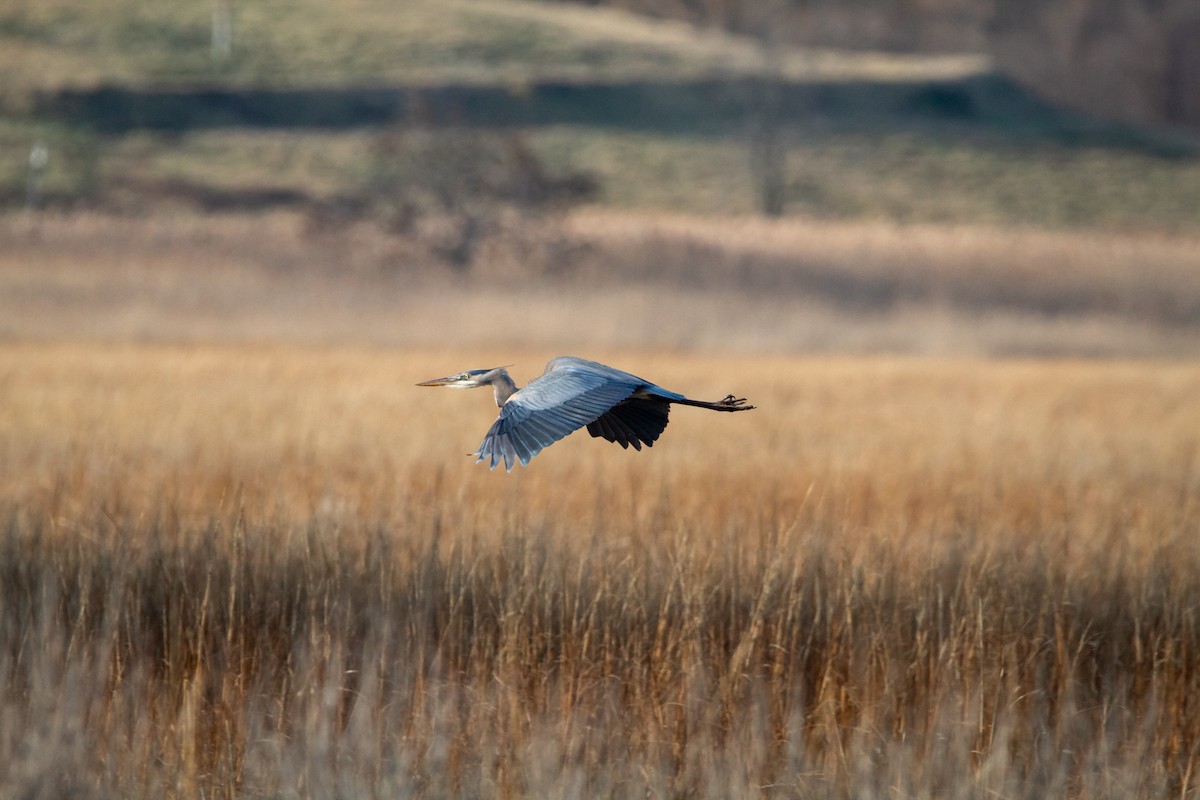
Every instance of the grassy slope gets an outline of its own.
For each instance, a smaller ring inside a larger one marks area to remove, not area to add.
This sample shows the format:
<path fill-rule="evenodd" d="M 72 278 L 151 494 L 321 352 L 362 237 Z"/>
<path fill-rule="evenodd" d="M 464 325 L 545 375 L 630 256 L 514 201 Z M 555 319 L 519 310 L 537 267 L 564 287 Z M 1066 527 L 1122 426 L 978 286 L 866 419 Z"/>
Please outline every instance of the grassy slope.
<path fill-rule="evenodd" d="M 1200 229 L 1200 162 L 1105 146 L 1073 147 L 1051 143 L 1024 145 L 993 139 L 983 141 L 880 130 L 833 133 L 818 128 L 796 127 L 790 131 L 788 213 L 835 219 L 869 219 L 912 222 L 1193 233 Z M 187 180 L 225 193 L 263 187 L 292 189 L 317 199 L 363 190 L 375 165 L 374 131 L 342 133 L 209 131 L 172 137 L 138 134 L 105 141 L 59 128 L 41 126 L 38 137 L 50 143 L 53 158 L 45 183 L 46 191 L 85 195 L 98 191 L 112 203 L 112 188 L 130 180 Z M 532 149 L 557 171 L 588 172 L 598 179 L 602 206 L 716 215 L 755 213 L 757 202 L 747 141 L 742 131 L 709 137 L 575 127 L 533 128 L 520 133 Z M 25 159 L 35 132 L 25 124 L 0 125 L 0 171 L 13 197 L 22 198 Z M 157 202 L 153 194 L 144 194 L 131 202 L 145 210 Z"/>
<path fill-rule="evenodd" d="M 733 72 L 758 68 L 761 59 L 753 45 L 743 38 L 640 17 L 610 9 L 592 9 L 519 0 L 409 0 L 401 6 L 384 0 L 353 0 L 335 5 L 315 0 L 254 2 L 236 5 L 234 57 L 226 64 L 215 66 L 210 56 L 210 4 L 171 0 L 148 5 L 131 0 L 111 0 L 100 6 L 57 0 L 26 2 L 19 0 L 0 10 L 0 77 L 8 92 L 107 82 L 145 84 L 193 81 L 265 86 L 321 86 L 379 82 L 498 82 L 550 77 L 680 76 L 714 71 Z M 845 78 L 959 74 L 979 67 L 979 61 L 874 55 L 863 57 L 827 51 L 787 59 L 787 71 Z"/>
<path fill-rule="evenodd" d="M 61 2 L 10 4 L 0 13 L 0 78 L 8 106 L 19 112 L 26 92 L 97 84 L 295 87 L 420 83 L 510 83 L 546 78 L 675 80 L 714 74 L 732 76 L 759 69 L 761 58 L 751 43 L 737 37 L 638 18 L 615 11 L 510 0 L 420 0 L 397 7 L 377 0 L 359 0 L 347 7 L 315 2 L 296 4 L 246 3 L 238 7 L 236 56 L 226 65 L 213 65 L 207 45 L 208 5 L 182 2 L 82 4 Z M 819 110 L 788 125 L 783 138 L 788 151 L 788 211 L 833 218 L 1195 231 L 1200 197 L 1200 161 L 1171 157 L 1147 139 L 1036 118 L 958 122 L 899 115 L 863 118 Z M 185 179 L 221 190 L 239 191 L 262 185 L 295 189 L 318 196 L 359 191 L 375 169 L 372 129 L 344 133 L 213 131 L 167 137 L 143 134 L 101 139 L 82 130 L 24 120 L 19 113 L 0 125 L 0 182 L 13 204 L 20 203 L 29 144 L 39 136 L 52 146 L 47 191 L 112 199 L 104 188 L 134 180 Z M 752 213 L 757 204 L 749 156 L 749 120 L 686 117 L 658 119 L 647 129 L 606 126 L 546 126 L 522 132 L 533 150 L 558 169 L 590 171 L 599 178 L 603 205 L 709 214 Z M 982 68 L 977 61 L 795 51 L 782 57 L 783 72 L 799 80 L 926 80 L 967 75 Z M 984 105 L 982 114 L 1010 114 L 1012 109 Z"/>

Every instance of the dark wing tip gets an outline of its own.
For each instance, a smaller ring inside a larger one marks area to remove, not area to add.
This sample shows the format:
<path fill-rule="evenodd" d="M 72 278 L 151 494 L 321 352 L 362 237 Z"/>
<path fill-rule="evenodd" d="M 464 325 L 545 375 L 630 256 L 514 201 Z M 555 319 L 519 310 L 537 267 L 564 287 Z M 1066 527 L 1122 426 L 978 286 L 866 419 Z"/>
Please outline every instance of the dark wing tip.
<path fill-rule="evenodd" d="M 630 446 L 640 451 L 643 445 L 651 448 L 668 424 L 669 402 L 646 398 L 634 398 L 618 404 L 587 426 L 589 433 L 595 437 L 602 437 L 627 449 Z"/>

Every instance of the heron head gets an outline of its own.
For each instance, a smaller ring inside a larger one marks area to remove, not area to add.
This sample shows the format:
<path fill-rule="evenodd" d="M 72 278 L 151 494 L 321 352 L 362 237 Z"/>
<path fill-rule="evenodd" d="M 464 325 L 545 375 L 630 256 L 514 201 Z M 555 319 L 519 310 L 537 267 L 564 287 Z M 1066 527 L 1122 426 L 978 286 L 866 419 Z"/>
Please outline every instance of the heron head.
<path fill-rule="evenodd" d="M 429 386 L 455 388 L 475 388 L 486 385 L 490 385 L 495 373 L 502 368 L 471 370 L 447 377 L 420 382 L 417 386 Z"/>

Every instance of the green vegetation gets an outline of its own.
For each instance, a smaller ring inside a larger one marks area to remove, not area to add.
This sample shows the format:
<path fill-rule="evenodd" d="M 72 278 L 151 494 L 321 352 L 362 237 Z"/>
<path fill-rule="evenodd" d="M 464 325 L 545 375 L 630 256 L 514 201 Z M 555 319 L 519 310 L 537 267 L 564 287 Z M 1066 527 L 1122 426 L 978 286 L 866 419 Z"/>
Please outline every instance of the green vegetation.
<path fill-rule="evenodd" d="M 1099 227 L 1120 230 L 1200 230 L 1200 159 L 1168 158 L 1138 150 L 1096 146 L 1076 148 L 1050 143 L 1025 146 L 997 137 L 982 139 L 903 131 L 831 132 L 800 125 L 789 130 L 787 210 L 809 216 L 928 223 L 1015 225 L 1052 228 Z M 706 214 L 749 214 L 757 210 L 746 136 L 703 137 L 572 129 L 543 131 L 529 139 L 548 159 L 595 172 L 604 188 L 604 199 L 615 206 Z"/>
<path fill-rule="evenodd" d="M 0 80 L 8 94 L 102 83 L 142 85 L 192 83 L 281 87 L 411 82 L 508 82 L 544 77 L 690 73 L 720 68 L 744 45 L 689 37 L 674 27 L 645 23 L 631 16 L 613 12 L 550 7 L 525 0 L 407 0 L 402 5 L 386 0 L 352 0 L 345 2 L 262 0 L 235 3 L 234 43 L 230 59 L 219 63 L 211 56 L 211 2 L 112 0 L 99 4 L 52 0 L 16 0 L 0 8 Z"/>
<path fill-rule="evenodd" d="M 911 222 L 1178 232 L 1200 230 L 1200 159 L 1166 157 L 1134 149 L 1047 144 L 1025 147 L 1001 140 L 953 139 L 900 131 L 834 133 L 797 127 L 788 132 L 786 211 L 813 217 Z M 232 194 L 263 187 L 288 188 L 316 200 L 367 191 L 381 166 L 378 142 L 391 135 L 390 128 L 343 132 L 223 130 L 198 131 L 178 136 L 142 131 L 111 139 L 66 127 L 10 123 L 0 126 L 0 180 L 11 205 L 20 202 L 31 141 L 45 141 L 52 152 L 46 191 L 88 200 L 137 182 L 181 180 Z M 755 213 L 756 199 L 746 135 L 733 130 L 728 135 L 706 136 L 572 126 L 546 126 L 481 134 L 500 143 L 516 135 L 551 171 L 593 174 L 601 191 L 595 201 L 612 207 L 714 215 Z M 162 184 L 142 197 L 146 206 L 158 202 Z"/>

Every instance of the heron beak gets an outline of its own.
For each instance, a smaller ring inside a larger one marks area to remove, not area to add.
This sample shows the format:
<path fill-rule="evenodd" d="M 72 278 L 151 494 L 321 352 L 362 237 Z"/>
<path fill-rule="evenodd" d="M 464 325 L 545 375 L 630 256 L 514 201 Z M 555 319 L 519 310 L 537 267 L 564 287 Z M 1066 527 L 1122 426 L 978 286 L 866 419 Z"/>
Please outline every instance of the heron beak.
<path fill-rule="evenodd" d="M 452 386 L 459 382 L 459 376 L 450 376 L 448 377 L 440 378 L 417 383 L 416 386 Z"/>
<path fill-rule="evenodd" d="M 480 384 L 480 379 L 488 373 L 502 368 L 472 370 L 447 377 L 422 382 L 415 385 L 422 386 L 439 386 L 453 388 L 477 388 L 484 385 L 490 385 L 490 381 Z"/>

